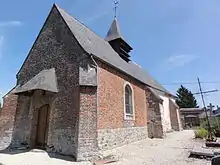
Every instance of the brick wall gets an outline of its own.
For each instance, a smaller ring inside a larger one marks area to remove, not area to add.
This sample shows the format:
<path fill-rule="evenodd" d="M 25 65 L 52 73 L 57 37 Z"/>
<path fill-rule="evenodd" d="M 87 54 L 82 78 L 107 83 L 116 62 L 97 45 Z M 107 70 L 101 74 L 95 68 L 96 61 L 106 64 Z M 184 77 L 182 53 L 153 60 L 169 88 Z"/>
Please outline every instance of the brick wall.
<path fill-rule="evenodd" d="M 145 90 L 144 85 L 128 76 L 110 67 L 103 63 L 98 62 L 99 67 L 98 70 L 98 108 L 97 110 L 98 114 L 98 118 L 97 122 L 98 126 L 98 146 L 100 150 L 105 150 L 113 148 L 142 139 L 147 138 L 147 110 L 148 110 L 146 101 Z M 135 120 L 124 120 L 124 85 L 127 81 L 133 87 L 134 97 L 134 102 Z"/>
<path fill-rule="evenodd" d="M 127 125 L 140 127 L 147 125 L 147 111 L 146 98 L 145 94 L 144 85 L 131 78 L 100 62 L 99 61 L 98 78 L 98 106 L 99 104 L 98 111 L 98 129 L 102 129 L 113 128 L 111 129 L 126 127 Z M 135 116 L 135 120 L 129 122 L 124 119 L 124 85 L 127 81 L 130 83 L 133 89 L 134 95 L 134 104 Z"/>
<path fill-rule="evenodd" d="M 3 99 L 3 104 L 2 111 L 0 113 L 0 132 L 3 133 L 2 130 L 6 130 L 11 128 L 13 127 L 14 119 L 16 111 L 17 101 L 17 96 L 11 93 L 7 94 Z"/>
<path fill-rule="evenodd" d="M 16 111 L 17 101 L 17 96 L 11 93 L 8 93 L 3 99 L 3 105 L 2 109 L 0 113 L 0 147 L 3 147 L 0 149 L 4 149 L 10 145 L 12 133 L 14 126 L 14 120 Z"/>
<path fill-rule="evenodd" d="M 96 94 L 97 89 L 96 87 L 82 86 L 80 88 L 80 107 L 79 116 L 78 143 L 77 161 L 83 160 L 87 160 L 92 158 L 94 159 L 95 158 L 98 151 L 97 144 L 97 96 L 97 92 Z"/>

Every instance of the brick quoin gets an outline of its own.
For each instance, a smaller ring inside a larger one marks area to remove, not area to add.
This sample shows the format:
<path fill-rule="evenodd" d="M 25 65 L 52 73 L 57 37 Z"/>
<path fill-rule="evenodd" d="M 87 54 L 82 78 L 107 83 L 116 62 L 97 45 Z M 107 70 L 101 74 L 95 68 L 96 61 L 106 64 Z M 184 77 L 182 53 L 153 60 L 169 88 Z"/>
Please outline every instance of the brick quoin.
<path fill-rule="evenodd" d="M 0 132 L 3 133 L 4 133 L 4 131 L 12 128 L 13 127 L 14 119 L 16 111 L 17 103 L 17 95 L 15 95 L 10 92 L 4 96 L 3 99 L 3 104 L 2 111 L 0 113 Z"/>
<path fill-rule="evenodd" d="M 79 121 L 78 140 L 78 146 L 77 159 L 80 160 L 90 159 L 90 156 L 94 158 L 96 153 L 97 153 L 97 123 L 97 103 L 96 99 L 97 97 L 96 90 L 97 92 L 96 87 L 82 86 L 80 88 L 80 102 Z"/>
<path fill-rule="evenodd" d="M 124 127 L 124 85 L 127 81 L 130 83 L 133 89 L 134 95 L 134 100 L 135 120 L 131 121 L 133 125 L 138 127 L 147 125 L 147 107 L 145 91 L 144 85 L 136 80 L 124 74 L 105 64 L 100 62 L 98 62 L 99 67 L 98 74 L 98 125 L 98 129 L 107 129 L 120 128 Z"/>

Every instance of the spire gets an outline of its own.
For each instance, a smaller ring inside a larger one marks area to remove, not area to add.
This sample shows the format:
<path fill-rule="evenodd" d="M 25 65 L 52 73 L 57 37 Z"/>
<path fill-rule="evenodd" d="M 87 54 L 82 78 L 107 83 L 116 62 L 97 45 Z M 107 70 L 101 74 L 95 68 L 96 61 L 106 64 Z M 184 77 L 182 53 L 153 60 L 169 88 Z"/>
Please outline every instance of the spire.
<path fill-rule="evenodd" d="M 116 40 L 114 39 L 122 38 L 120 31 L 119 25 L 117 20 L 115 17 L 108 32 L 105 39 L 107 41 Z"/>
<path fill-rule="evenodd" d="M 115 51 L 119 54 L 121 58 L 128 62 L 129 61 L 130 61 L 129 57 L 131 56 L 128 54 L 132 49 L 132 48 L 124 39 L 121 34 L 118 22 L 116 18 L 114 18 L 114 19 L 107 34 L 105 38 L 105 40 L 109 42 L 109 43 Z"/>

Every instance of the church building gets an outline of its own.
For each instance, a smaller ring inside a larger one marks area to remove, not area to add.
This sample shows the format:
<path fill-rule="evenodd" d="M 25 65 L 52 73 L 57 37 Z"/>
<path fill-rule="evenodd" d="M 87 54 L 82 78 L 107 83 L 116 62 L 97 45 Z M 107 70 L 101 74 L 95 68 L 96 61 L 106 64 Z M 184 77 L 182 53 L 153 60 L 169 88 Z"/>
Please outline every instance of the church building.
<path fill-rule="evenodd" d="M 105 38 L 99 36 L 82 23 L 71 16 L 58 6 L 54 4 L 38 36 L 19 71 L 16 76 L 17 78 L 17 83 L 14 89 L 4 96 L 3 109 L 0 115 L 0 118 L 13 121 L 12 140 L 10 146 L 13 147 L 25 146 L 28 148 L 41 148 L 51 152 L 74 156 L 77 161 L 84 160 L 88 160 L 97 157 L 98 153 L 136 141 L 147 138 L 164 138 L 169 131 L 179 131 L 181 128 L 178 106 L 174 102 L 175 97 L 152 77 L 142 68 L 131 60 L 130 53 L 133 49 L 131 45 L 127 42 L 120 32 L 118 20 L 114 19 Z M 6 122 L 0 124 L 0 128 L 3 127 Z"/>

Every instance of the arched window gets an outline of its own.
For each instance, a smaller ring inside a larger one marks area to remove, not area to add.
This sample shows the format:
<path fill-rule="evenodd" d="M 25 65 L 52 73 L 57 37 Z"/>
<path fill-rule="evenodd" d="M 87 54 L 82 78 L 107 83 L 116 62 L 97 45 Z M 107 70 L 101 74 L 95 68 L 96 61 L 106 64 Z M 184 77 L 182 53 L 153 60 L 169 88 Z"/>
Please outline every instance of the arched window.
<path fill-rule="evenodd" d="M 124 94 L 125 106 L 124 104 L 125 108 L 125 118 L 128 119 L 133 119 L 134 115 L 134 109 L 133 104 L 134 106 L 133 99 L 133 91 L 130 85 L 128 84 L 126 84 L 125 87 L 124 92 L 125 90 Z"/>

